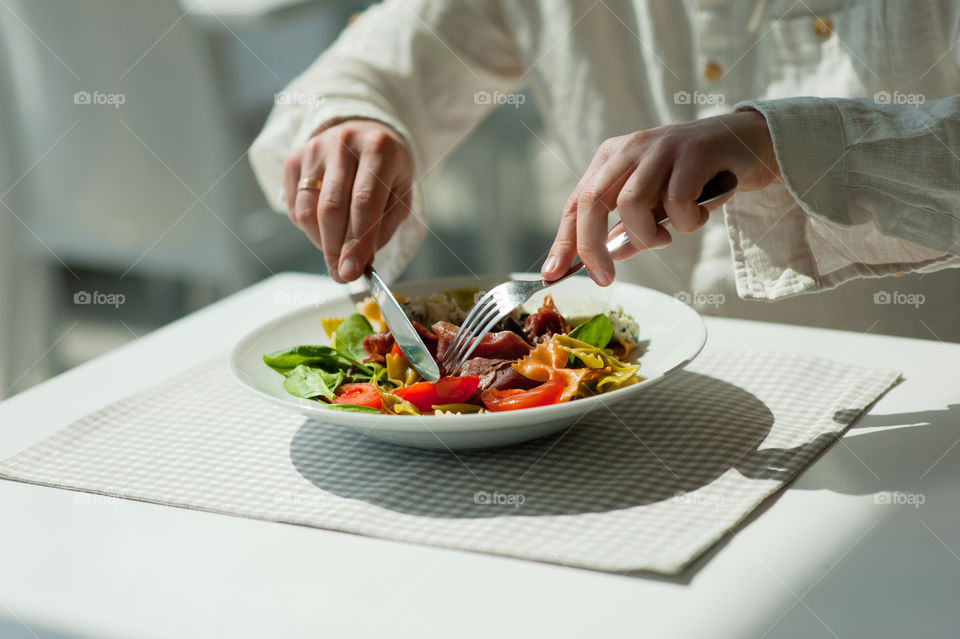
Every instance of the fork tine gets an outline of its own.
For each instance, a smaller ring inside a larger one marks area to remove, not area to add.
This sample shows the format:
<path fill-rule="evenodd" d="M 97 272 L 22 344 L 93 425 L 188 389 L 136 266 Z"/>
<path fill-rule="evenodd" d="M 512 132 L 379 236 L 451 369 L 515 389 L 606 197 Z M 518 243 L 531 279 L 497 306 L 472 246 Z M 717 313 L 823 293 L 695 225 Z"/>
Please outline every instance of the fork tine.
<path fill-rule="evenodd" d="M 490 308 L 496 305 L 494 296 L 496 287 L 495 287 L 478 300 L 464 319 L 444 357 L 444 364 L 451 364 L 456 358 L 454 354 L 462 351 L 477 327 L 481 325 L 480 320 L 482 316 L 489 312 Z"/>
<path fill-rule="evenodd" d="M 497 312 L 492 316 L 469 346 L 469 348 L 451 370 L 449 375 L 455 375 L 461 366 L 467 361 L 482 339 L 506 313 L 501 310 L 498 303 L 496 310 Z"/>
<path fill-rule="evenodd" d="M 449 347 L 448 348 L 444 358 L 444 364 L 450 360 L 449 355 L 459 349 L 461 345 L 472 333 L 476 318 L 486 312 L 493 302 L 492 296 L 489 292 L 475 304 L 462 323 Z"/>
<path fill-rule="evenodd" d="M 454 349 L 452 348 L 448 350 L 449 357 L 445 356 L 444 360 L 445 364 L 449 365 L 462 359 L 462 354 L 466 348 L 470 348 L 471 353 L 473 349 L 472 344 L 475 346 L 486 332 L 476 333 L 471 329 L 469 333 L 463 341 Z M 473 321 L 473 328 L 482 326 L 493 318 L 495 324 L 499 309 L 497 303 L 492 303 Z"/>
<path fill-rule="evenodd" d="M 469 320 L 469 324 L 465 321 L 458 330 L 450 344 L 445 351 L 444 356 L 441 362 L 441 366 L 447 366 L 455 360 L 457 355 L 470 339 L 477 324 L 477 319 L 483 314 L 489 311 L 490 305 L 486 304 L 484 309 L 479 309 L 479 313 Z"/>

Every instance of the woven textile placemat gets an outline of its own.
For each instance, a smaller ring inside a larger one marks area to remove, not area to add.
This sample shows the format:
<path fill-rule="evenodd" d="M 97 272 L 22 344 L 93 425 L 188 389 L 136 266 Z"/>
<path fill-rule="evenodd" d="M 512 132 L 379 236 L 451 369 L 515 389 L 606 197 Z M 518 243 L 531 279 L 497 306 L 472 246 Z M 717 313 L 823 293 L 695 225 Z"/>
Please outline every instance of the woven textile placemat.
<path fill-rule="evenodd" d="M 9 479 L 254 518 L 293 523 L 410 542 L 498 554 L 608 571 L 646 570 L 672 574 L 680 572 L 832 444 L 861 413 L 900 379 L 898 372 L 867 369 L 796 354 L 745 352 L 717 352 L 703 355 L 686 370 L 626 402 L 598 409 L 565 432 L 503 449 L 468 453 L 430 452 L 394 446 L 281 409 L 248 393 L 231 379 L 223 356 L 93 413 L 0 464 L 0 475 Z"/>

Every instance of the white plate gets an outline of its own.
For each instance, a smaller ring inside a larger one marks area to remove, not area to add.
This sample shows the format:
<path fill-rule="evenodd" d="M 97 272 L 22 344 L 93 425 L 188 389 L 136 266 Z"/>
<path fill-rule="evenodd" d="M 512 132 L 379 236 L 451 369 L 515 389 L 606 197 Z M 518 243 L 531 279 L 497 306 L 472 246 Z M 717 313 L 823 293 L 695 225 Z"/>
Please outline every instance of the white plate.
<path fill-rule="evenodd" d="M 550 406 L 494 413 L 441 416 L 397 416 L 342 412 L 325 409 L 316 402 L 291 396 L 282 388 L 283 377 L 262 362 L 262 354 L 298 345 L 329 343 L 320 321 L 324 317 L 342 317 L 354 311 L 354 300 L 346 296 L 317 306 L 294 311 L 250 333 L 235 346 L 228 359 L 231 372 L 243 387 L 280 407 L 293 410 L 326 423 L 343 425 L 373 437 L 397 444 L 432 450 L 459 450 L 493 448 L 530 440 L 567 428 L 595 408 L 612 405 L 636 396 L 685 366 L 697 356 L 706 341 L 706 329 L 700 315 L 687 305 L 665 294 L 635 285 L 617 282 L 606 288 L 599 287 L 586 277 L 573 277 L 549 290 L 562 313 L 565 303 L 593 299 L 611 306 L 619 304 L 638 321 L 641 340 L 649 340 L 648 348 L 639 360 L 642 382 L 601 395 Z M 447 278 L 397 284 L 392 290 L 408 297 L 467 287 L 478 287 L 484 291 L 506 280 L 505 276 Z M 534 274 L 516 274 L 533 279 Z"/>

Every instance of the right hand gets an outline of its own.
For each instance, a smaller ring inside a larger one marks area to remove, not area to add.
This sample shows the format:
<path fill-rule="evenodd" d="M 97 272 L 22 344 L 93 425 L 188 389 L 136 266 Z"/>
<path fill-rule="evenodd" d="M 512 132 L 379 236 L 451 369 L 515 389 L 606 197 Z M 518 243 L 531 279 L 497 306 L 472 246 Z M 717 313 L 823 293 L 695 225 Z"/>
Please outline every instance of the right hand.
<path fill-rule="evenodd" d="M 283 182 L 288 216 L 323 253 L 330 277 L 339 282 L 349 282 L 359 277 L 377 249 L 383 246 L 410 212 L 413 172 L 413 164 L 410 152 L 400 136 L 390 127 L 377 121 L 355 119 L 341 122 L 322 130 L 301 147 L 290 153 L 283 165 Z M 321 180 L 321 190 L 297 190 L 298 181 L 309 178 Z"/>

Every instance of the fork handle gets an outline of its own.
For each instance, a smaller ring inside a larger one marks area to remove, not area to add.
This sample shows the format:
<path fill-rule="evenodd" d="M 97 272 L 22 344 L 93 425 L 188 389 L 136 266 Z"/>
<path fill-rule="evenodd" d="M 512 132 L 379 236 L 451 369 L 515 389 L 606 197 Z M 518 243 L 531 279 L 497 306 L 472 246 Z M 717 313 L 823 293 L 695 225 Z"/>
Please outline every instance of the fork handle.
<path fill-rule="evenodd" d="M 705 184 L 700 194 L 695 201 L 701 205 L 714 201 L 731 193 L 737 188 L 738 181 L 735 175 L 729 171 L 721 171 Z M 578 258 L 568 271 L 555 280 L 542 280 L 543 286 L 552 286 L 570 277 L 580 271 L 585 266 Z M 611 253 L 629 243 L 629 238 L 625 232 L 621 232 L 606 243 L 606 249 Z M 653 211 L 655 219 L 658 225 L 667 226 L 670 221 L 661 203 Z"/>

